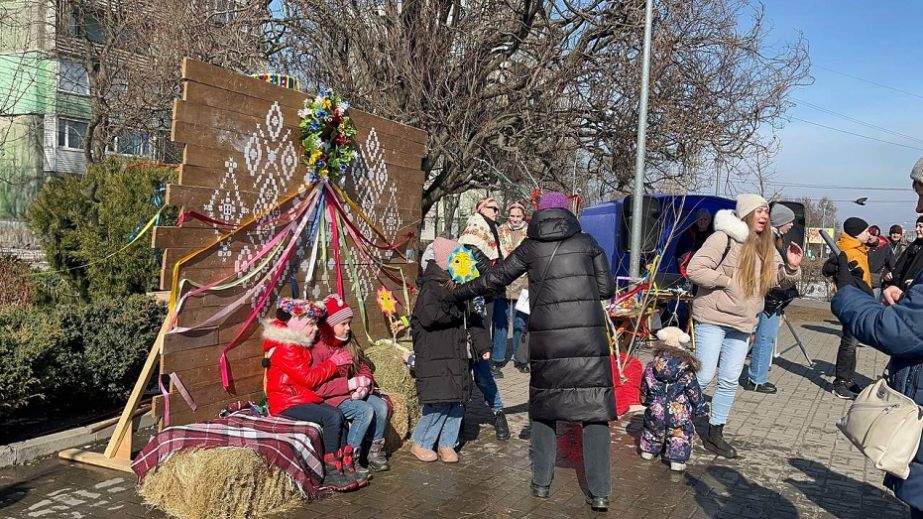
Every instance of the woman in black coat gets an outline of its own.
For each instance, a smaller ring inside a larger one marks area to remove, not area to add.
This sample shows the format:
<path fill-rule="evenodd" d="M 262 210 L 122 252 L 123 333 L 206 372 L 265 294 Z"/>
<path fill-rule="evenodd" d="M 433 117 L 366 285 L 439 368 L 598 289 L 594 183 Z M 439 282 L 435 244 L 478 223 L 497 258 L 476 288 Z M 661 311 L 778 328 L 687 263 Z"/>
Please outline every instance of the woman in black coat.
<path fill-rule="evenodd" d="M 562 193 L 549 193 L 543 196 L 528 228 L 527 237 L 509 256 L 484 276 L 455 289 L 455 298 L 460 300 L 495 292 L 527 273 L 530 287 L 530 395 L 529 408 L 533 457 L 533 495 L 547 498 L 552 478 L 556 451 L 555 428 L 557 420 L 582 423 L 585 467 L 590 494 L 586 500 L 595 511 L 607 509 L 610 490 L 610 467 L 608 422 L 616 418 L 612 376 L 604 308 L 599 301 L 613 297 L 615 287 L 608 266 L 608 258 L 593 238 L 583 232 L 575 215 L 567 209 L 569 202 Z"/>

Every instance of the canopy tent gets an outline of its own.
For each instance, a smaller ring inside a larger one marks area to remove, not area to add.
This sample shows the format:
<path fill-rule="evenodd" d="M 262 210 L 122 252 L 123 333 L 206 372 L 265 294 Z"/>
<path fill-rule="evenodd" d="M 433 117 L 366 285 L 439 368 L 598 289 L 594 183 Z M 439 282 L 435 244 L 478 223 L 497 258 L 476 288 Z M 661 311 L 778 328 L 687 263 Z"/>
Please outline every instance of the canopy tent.
<path fill-rule="evenodd" d="M 658 254 L 662 254 L 663 259 L 658 270 L 662 273 L 679 273 L 674 251 L 683 233 L 694 224 L 698 211 L 703 209 L 709 212 L 712 216 L 721 209 L 734 209 L 735 201 L 723 197 L 700 195 L 685 195 L 655 194 L 646 196 L 645 204 L 650 203 L 650 207 L 645 213 L 648 217 L 642 223 L 644 237 L 643 242 L 656 244 L 652 251 L 646 251 L 644 258 L 649 259 Z M 614 276 L 623 277 L 629 275 L 629 245 L 628 232 L 630 228 L 629 220 L 626 216 L 626 200 L 630 205 L 630 197 L 586 208 L 580 218 L 583 230 L 594 237 L 606 253 L 610 260 L 610 268 Z"/>

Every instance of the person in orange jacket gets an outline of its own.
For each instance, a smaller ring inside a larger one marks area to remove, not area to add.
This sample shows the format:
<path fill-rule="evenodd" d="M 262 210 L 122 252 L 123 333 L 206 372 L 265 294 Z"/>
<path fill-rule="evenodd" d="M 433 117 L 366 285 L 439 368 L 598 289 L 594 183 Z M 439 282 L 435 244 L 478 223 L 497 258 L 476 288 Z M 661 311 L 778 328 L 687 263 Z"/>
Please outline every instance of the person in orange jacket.
<path fill-rule="evenodd" d="M 857 217 L 850 217 L 844 221 L 843 230 L 837 242 L 837 246 L 846 256 L 850 264 L 855 263 L 857 268 L 853 271 L 858 275 L 860 268 L 862 281 L 868 286 L 872 285 L 868 254 L 869 224 L 864 220 Z M 832 391 L 835 396 L 844 399 L 854 399 L 863 388 L 859 386 L 853 380 L 856 368 L 856 349 L 858 341 L 848 328 L 844 326 L 836 360 L 835 377 Z"/>
<path fill-rule="evenodd" d="M 325 307 L 308 300 L 280 298 L 275 319 L 264 322 L 263 337 L 264 364 L 267 368 L 265 390 L 271 414 L 283 416 L 295 420 L 317 423 L 322 426 L 325 477 L 323 485 L 336 491 L 349 491 L 368 484 L 367 478 L 355 471 L 353 449 L 347 443 L 346 422 L 342 412 L 337 408 L 323 403 L 323 399 L 315 392 L 320 385 L 336 376 L 339 367 L 349 365 L 353 360 L 347 349 L 340 350 L 315 367 L 311 368 L 312 348 L 317 341 L 318 321 L 325 317 Z"/>

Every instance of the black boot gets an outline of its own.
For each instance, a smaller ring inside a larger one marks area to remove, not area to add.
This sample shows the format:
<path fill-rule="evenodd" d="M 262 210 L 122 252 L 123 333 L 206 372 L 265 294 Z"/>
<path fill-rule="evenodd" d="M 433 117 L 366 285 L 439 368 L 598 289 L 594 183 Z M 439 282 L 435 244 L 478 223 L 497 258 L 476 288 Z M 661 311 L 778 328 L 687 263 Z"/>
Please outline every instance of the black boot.
<path fill-rule="evenodd" d="M 533 482 L 531 484 L 531 491 L 533 496 L 535 497 L 544 499 L 549 497 L 550 493 L 550 486 L 544 486 L 538 485 Z"/>
<path fill-rule="evenodd" d="M 608 497 L 593 497 L 587 496 L 586 501 L 590 506 L 593 511 L 604 512 L 608 510 L 609 505 L 609 501 Z"/>
<path fill-rule="evenodd" d="M 361 488 L 368 485 L 368 471 L 358 471 L 355 456 L 357 453 L 354 451 L 352 446 L 348 445 L 342 449 L 342 460 L 343 472 L 347 479 L 353 481 L 357 484 L 357 488 Z"/>
<path fill-rule="evenodd" d="M 369 468 L 374 471 L 386 471 L 390 469 L 385 450 L 385 440 L 383 439 L 372 441 L 367 458 Z"/>
<path fill-rule="evenodd" d="M 324 455 L 324 477 L 322 487 L 330 489 L 339 492 L 346 492 L 358 488 L 358 483 L 353 479 L 349 478 L 344 474 L 341 453 L 328 453 Z"/>
<path fill-rule="evenodd" d="M 501 441 L 509 440 L 511 436 L 510 430 L 504 412 L 501 410 L 494 412 L 495 420 L 495 426 L 496 438 Z"/>
<path fill-rule="evenodd" d="M 703 444 L 707 450 L 726 458 L 736 458 L 737 454 L 736 449 L 727 442 L 723 436 L 723 429 L 724 425 L 713 425 L 709 424 L 708 431 L 703 440 Z"/>

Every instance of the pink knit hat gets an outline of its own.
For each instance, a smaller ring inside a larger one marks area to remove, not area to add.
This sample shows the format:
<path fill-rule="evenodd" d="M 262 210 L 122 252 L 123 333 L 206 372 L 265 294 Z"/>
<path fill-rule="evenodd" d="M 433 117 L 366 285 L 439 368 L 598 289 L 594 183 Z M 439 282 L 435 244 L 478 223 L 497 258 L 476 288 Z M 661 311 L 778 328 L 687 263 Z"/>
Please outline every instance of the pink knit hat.
<path fill-rule="evenodd" d="M 449 258 L 452 252 L 461 245 L 459 242 L 441 237 L 437 237 L 432 244 L 432 248 L 436 264 L 444 270 L 448 269 Z"/>
<path fill-rule="evenodd" d="M 566 195 L 560 192 L 549 192 L 542 195 L 539 201 L 538 209 L 548 209 L 552 208 L 569 209 L 571 204 Z"/>
<path fill-rule="evenodd" d="M 353 312 L 346 302 L 337 294 L 330 294 L 325 298 L 323 302 L 325 306 L 327 314 L 326 323 L 331 326 L 331 327 L 344 322 L 353 317 Z"/>

